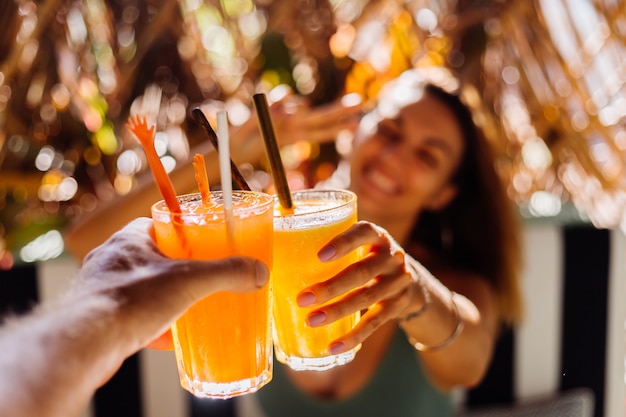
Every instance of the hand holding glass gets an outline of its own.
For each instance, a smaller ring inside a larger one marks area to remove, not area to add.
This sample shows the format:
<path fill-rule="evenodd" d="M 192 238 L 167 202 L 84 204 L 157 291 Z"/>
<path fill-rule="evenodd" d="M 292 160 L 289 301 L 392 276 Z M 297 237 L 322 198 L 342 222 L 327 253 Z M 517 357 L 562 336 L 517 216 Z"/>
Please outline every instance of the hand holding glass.
<path fill-rule="evenodd" d="M 181 385 L 198 397 L 226 398 L 256 391 L 272 379 L 272 350 L 270 308 L 270 285 L 256 291 L 243 294 L 228 292 L 216 293 L 195 304 L 173 324 L 172 331 Z M 232 198 L 232 215 L 230 221 L 226 219 L 221 192 L 211 192 L 211 204 L 203 204 L 200 193 L 178 197 L 182 213 L 171 213 L 163 201 L 154 204 L 152 210 L 157 246 L 167 257 L 176 258 L 206 260 L 217 259 L 237 254 L 253 257 L 266 263 L 271 271 L 272 259 L 272 218 L 274 199 L 267 194 L 244 191 L 234 191 Z"/>
<path fill-rule="evenodd" d="M 350 191 L 336 190 L 305 190 L 292 193 L 294 208 L 293 213 L 282 213 L 277 202 L 274 217 L 274 266 L 271 275 L 274 294 L 273 316 L 274 320 L 274 342 L 277 359 L 295 370 L 323 370 L 350 362 L 354 357 L 360 346 L 343 353 L 335 355 L 330 354 L 328 347 L 331 342 L 349 332 L 359 320 L 360 314 L 356 313 L 324 326 L 310 327 L 306 322 L 306 316 L 314 308 L 303 308 L 298 306 L 296 296 L 303 289 L 315 283 L 325 281 L 360 259 L 359 249 L 337 260 L 330 262 L 320 262 L 316 253 L 333 237 L 346 230 L 357 221 L 356 195 Z"/>

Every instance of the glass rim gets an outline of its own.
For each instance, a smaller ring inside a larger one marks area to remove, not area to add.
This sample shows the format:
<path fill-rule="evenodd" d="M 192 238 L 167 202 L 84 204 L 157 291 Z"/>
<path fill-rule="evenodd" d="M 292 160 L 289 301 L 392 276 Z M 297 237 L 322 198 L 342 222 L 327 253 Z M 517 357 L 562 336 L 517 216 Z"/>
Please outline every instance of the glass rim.
<path fill-rule="evenodd" d="M 297 201 L 294 195 L 301 194 L 322 194 L 327 193 L 342 194 L 349 197 L 345 200 L 338 200 L 339 204 L 335 206 L 321 209 L 313 212 L 295 213 L 284 214 L 279 210 L 274 210 L 274 218 L 289 218 L 306 217 L 323 214 L 327 212 L 340 210 L 352 204 L 356 204 L 357 199 L 357 195 L 352 191 L 344 189 L 320 189 L 312 188 L 310 189 L 305 189 L 293 191 L 291 193 L 294 204 L 295 205 Z M 277 195 L 273 195 L 275 203 L 276 204 L 280 205 Z"/>
<path fill-rule="evenodd" d="M 233 190 L 232 192 L 233 196 L 240 195 L 252 195 L 263 198 L 263 201 L 257 205 L 246 207 L 233 207 L 233 211 L 237 213 L 244 213 L 250 211 L 257 210 L 266 206 L 273 206 L 274 202 L 274 196 L 270 194 L 261 191 L 243 190 Z M 181 216 L 206 216 L 207 213 L 191 213 L 183 211 L 180 213 L 173 213 L 168 209 L 164 199 L 161 199 L 152 204 L 151 209 L 151 214 Z M 187 202 L 197 201 L 201 200 L 201 192 L 194 192 L 176 196 L 180 204 Z M 223 192 L 219 190 L 217 191 L 211 191 L 211 196 L 222 196 Z"/>

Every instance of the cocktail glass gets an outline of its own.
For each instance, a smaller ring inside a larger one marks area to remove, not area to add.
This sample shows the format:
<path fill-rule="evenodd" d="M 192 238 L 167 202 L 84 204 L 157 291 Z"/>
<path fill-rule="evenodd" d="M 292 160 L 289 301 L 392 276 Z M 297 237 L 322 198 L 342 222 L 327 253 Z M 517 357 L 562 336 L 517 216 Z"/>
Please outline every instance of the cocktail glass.
<path fill-rule="evenodd" d="M 356 250 L 340 259 L 330 262 L 320 262 L 316 253 L 333 237 L 346 230 L 357 221 L 357 199 L 353 192 L 342 190 L 304 190 L 291 193 L 294 207 L 293 214 L 287 214 L 281 211 L 277 200 L 274 215 L 274 262 L 271 276 L 274 295 L 273 309 L 274 325 L 274 346 L 277 360 L 296 370 L 324 370 L 350 362 L 361 346 L 344 353 L 333 355 L 328 351 L 329 343 L 350 331 L 359 320 L 361 314 L 355 313 L 325 326 L 311 327 L 305 322 L 306 315 L 313 309 L 299 307 L 295 298 L 299 291 L 315 283 L 325 281 L 360 259 L 360 251 Z"/>
<path fill-rule="evenodd" d="M 272 379 L 271 298 L 271 284 L 250 293 L 219 292 L 209 296 L 195 304 L 171 326 L 181 385 L 197 397 L 226 398 L 256 391 Z M 154 204 L 152 210 L 157 246 L 167 256 L 172 258 L 206 260 L 218 259 L 237 254 L 253 257 L 264 262 L 271 268 L 272 263 L 273 219 L 274 198 L 268 194 L 246 191 L 232 191 L 232 213 L 227 221 L 221 192 L 211 192 L 211 204 L 203 204 L 200 193 L 178 196 L 182 213 L 171 214 L 163 200 Z"/>

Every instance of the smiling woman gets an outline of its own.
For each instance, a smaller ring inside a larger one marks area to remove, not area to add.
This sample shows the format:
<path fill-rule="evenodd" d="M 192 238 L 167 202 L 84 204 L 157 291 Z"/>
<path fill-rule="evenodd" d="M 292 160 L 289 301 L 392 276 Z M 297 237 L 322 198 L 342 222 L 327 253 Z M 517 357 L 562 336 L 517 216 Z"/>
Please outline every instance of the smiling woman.
<path fill-rule="evenodd" d="M 273 382 L 259 392 L 238 401 L 239 415 L 277 417 L 297 414 L 301 416 L 384 415 L 391 405 L 395 415 L 450 416 L 453 412 L 451 389 L 458 387 L 473 387 L 481 381 L 491 360 L 494 346 L 503 327 L 517 323 L 522 313 L 519 283 L 520 253 L 517 215 L 496 172 L 489 147 L 472 120 L 471 114 L 458 95 L 458 90 L 449 90 L 441 86 L 457 86 L 444 71 L 408 70 L 384 88 L 375 109 L 364 117 L 349 156 L 338 171 L 338 175 L 349 166 L 348 182 L 339 183 L 336 177 L 321 186 L 346 187 L 357 193 L 359 223 L 318 249 L 318 255 L 323 261 L 335 260 L 357 247 L 369 248 L 368 255 L 325 282 L 301 289 L 300 307 L 313 307 L 308 316 L 309 325 L 322 326 L 354 311 L 364 311 L 361 321 L 347 334 L 338 338 L 329 347 L 334 353 L 348 350 L 362 342 L 362 348 L 351 363 L 322 372 L 293 371 L 277 362 Z"/>
<path fill-rule="evenodd" d="M 286 82 L 295 94 L 274 108 L 285 154 L 294 155 L 290 169 L 302 168 L 310 185 L 327 176 L 335 162 L 334 148 L 348 156 L 331 180 L 359 192 L 362 219 L 376 222 L 361 224 L 323 253 L 339 253 L 345 246 L 364 244 L 373 247 L 366 263 L 355 265 L 357 271 L 378 272 L 359 295 L 327 309 L 316 306 L 316 317 L 331 320 L 343 309 L 368 309 L 361 326 L 333 346 L 340 349 L 364 341 L 359 366 L 316 375 L 294 374 L 278 366 L 273 394 L 287 386 L 296 407 L 309 400 L 340 406 L 334 399 L 358 400 L 361 407 L 387 415 L 395 394 L 401 402 L 432 389 L 447 413 L 450 397 L 442 391 L 450 385 L 472 386 L 481 377 L 494 341 L 499 323 L 515 323 L 520 309 L 517 302 L 515 222 L 498 179 L 506 179 L 508 196 L 529 216 L 590 222 L 599 227 L 625 227 L 624 163 L 626 78 L 622 70 L 626 49 L 623 24 L 626 11 L 617 0 L 483 1 L 296 0 L 288 2 L 243 0 L 234 2 L 163 0 L 74 2 L 15 0 L 0 2 L 0 115 L 0 269 L 10 269 L 22 246 L 26 262 L 60 254 L 59 236 L 50 230 L 68 231 L 67 220 L 89 223 L 64 243 L 79 258 L 135 216 L 145 214 L 159 192 L 144 195 L 146 160 L 122 125 L 128 116 L 142 110 L 156 123 L 160 157 L 172 165 L 177 191 L 190 191 L 194 185 L 189 163 L 190 148 L 205 143 L 203 132 L 186 111 L 198 104 L 210 115 L 226 107 L 232 119 L 236 162 L 260 162 L 262 151 L 249 104 L 252 93 Z M 348 92 L 358 93 L 368 110 L 383 87 L 407 68 L 449 67 L 463 82 L 463 103 L 457 99 L 457 85 L 426 89 L 413 71 L 391 84 L 377 107 L 363 119 L 357 143 L 352 141 L 350 117 L 359 112 L 320 105 Z M 605 262 L 602 257 L 590 271 L 574 266 L 587 286 L 580 300 L 564 299 L 576 311 L 600 285 L 594 275 Z M 528 310 L 534 309 L 550 284 L 542 257 Z M 532 363 L 545 354 L 544 341 L 561 330 L 557 325 L 533 340 Z M 585 261 L 587 252 L 605 249 L 583 237 L 580 252 L 567 256 Z M 271 391 L 249 399 L 274 414 Z M 343 288 L 359 287 L 359 278 L 348 272 L 336 279 Z M 463 104 L 468 104 L 490 140 L 475 135 L 473 123 Z M 545 252 L 545 238 L 538 247 L 556 264 L 561 251 Z M 446 345 L 435 351 L 415 353 L 407 338 L 420 348 Z M 217 163 L 208 146 L 203 149 L 210 171 Z M 574 340 L 581 339 L 581 320 L 572 319 Z M 264 172 L 257 171 L 256 186 L 267 187 Z M 582 319 L 598 329 L 600 321 L 587 314 Z M 317 296 L 329 293 L 327 288 L 309 288 Z M 551 310 L 537 321 L 557 320 Z M 590 378 L 573 362 L 584 384 Z M 407 391 L 395 390 L 405 376 Z M 379 401 L 383 389 L 390 391 L 386 401 Z M 569 349 L 580 344 L 563 339 Z"/>
<path fill-rule="evenodd" d="M 351 158 L 352 169 L 351 186 L 359 196 L 359 207 L 362 212 L 368 212 L 367 217 L 375 221 L 381 220 L 378 216 L 391 219 L 401 219 L 408 215 L 412 219 L 419 206 L 435 210 L 448 204 L 457 192 L 457 186 L 447 180 L 457 171 L 465 146 L 459 127 L 454 121 L 454 114 L 447 106 L 432 95 L 426 94 L 421 100 L 400 109 L 396 115 L 390 115 L 378 123 L 378 128 L 370 140 L 356 139 L 364 142 L 356 145 Z M 388 205 L 380 204 L 386 200 Z"/>

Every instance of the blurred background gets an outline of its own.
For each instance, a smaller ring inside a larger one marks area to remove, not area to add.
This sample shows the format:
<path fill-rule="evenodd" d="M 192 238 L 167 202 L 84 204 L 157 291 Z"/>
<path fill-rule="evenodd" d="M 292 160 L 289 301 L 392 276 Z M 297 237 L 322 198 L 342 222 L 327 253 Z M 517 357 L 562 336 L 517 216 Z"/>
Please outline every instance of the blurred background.
<path fill-rule="evenodd" d="M 617 371 L 617 384 L 595 387 L 597 415 L 624 415 L 624 313 L 606 305 L 623 304 L 623 232 L 626 227 L 626 7 L 621 0 L 88 0 L 0 0 L 0 268 L 7 274 L 20 266 L 53 260 L 64 255 L 62 232 L 70 222 L 127 193 L 150 174 L 142 149 L 123 127 L 130 113 L 142 112 L 157 123 L 157 149 L 168 171 L 188 160 L 191 148 L 206 139 L 188 112 L 193 107 L 228 110 L 231 124 L 238 126 L 251 117 L 251 95 L 284 84 L 316 107 L 349 93 L 358 93 L 366 101 L 372 100 L 385 82 L 411 67 L 445 67 L 463 81 L 465 95 L 498 155 L 497 170 L 507 181 L 509 195 L 529 225 L 540 223 L 559 228 L 557 232 L 529 230 L 530 245 L 554 241 L 557 248 L 541 249 L 527 269 L 540 277 L 553 262 L 559 276 L 580 266 L 561 266 L 562 258 L 585 260 L 590 245 L 599 250 L 599 267 L 607 269 L 599 296 L 600 321 L 588 322 L 589 327 L 605 324 L 618 333 L 603 332 L 604 343 L 594 352 L 601 356 L 602 368 Z M 341 151 L 334 144 L 321 146 L 299 143 L 284 153 L 286 168 L 300 176 L 305 186 L 327 177 Z M 530 297 L 552 291 L 554 301 L 566 306 L 561 285 L 538 280 Z M 590 293 L 583 286 L 569 303 L 575 311 Z M 249 175 L 260 175 L 268 169 L 262 165 L 249 168 Z M 612 390 L 618 394 L 609 401 L 599 397 Z M 613 339 L 617 344 L 618 355 L 606 348 Z M 546 332 L 562 332 L 561 321 Z M 559 391 L 557 381 L 543 391 Z M 569 343 L 558 337 L 556 350 Z M 581 224 L 582 229 L 560 227 Z"/>
<path fill-rule="evenodd" d="M 72 219 L 94 209 L 101 202 L 129 192 L 148 170 L 142 149 L 123 127 L 132 108 L 157 121 L 159 152 L 168 170 L 188 158 L 190 146 L 204 139 L 188 112 L 196 104 L 207 108 L 225 106 L 235 126 L 250 117 L 251 94 L 285 83 L 316 106 L 350 92 L 357 92 L 366 100 L 374 97 L 383 83 L 410 67 L 445 66 L 466 84 L 470 101 L 499 154 L 498 171 L 509 181 L 509 193 L 525 217 L 557 217 L 590 222 L 599 228 L 618 228 L 624 226 L 626 132 L 622 128 L 626 111 L 626 14 L 619 0 L 535 0 L 531 1 L 463 0 L 256 0 L 81 0 L 5 0 L 0 3 L 0 247 L 3 269 L 17 262 L 56 257 L 63 251 L 59 230 Z M 319 163 L 307 165 L 306 181 L 314 181 L 327 174 L 334 149 L 313 149 L 304 145 L 286 155 L 288 168 L 296 170 L 306 157 L 320 155 Z"/>

